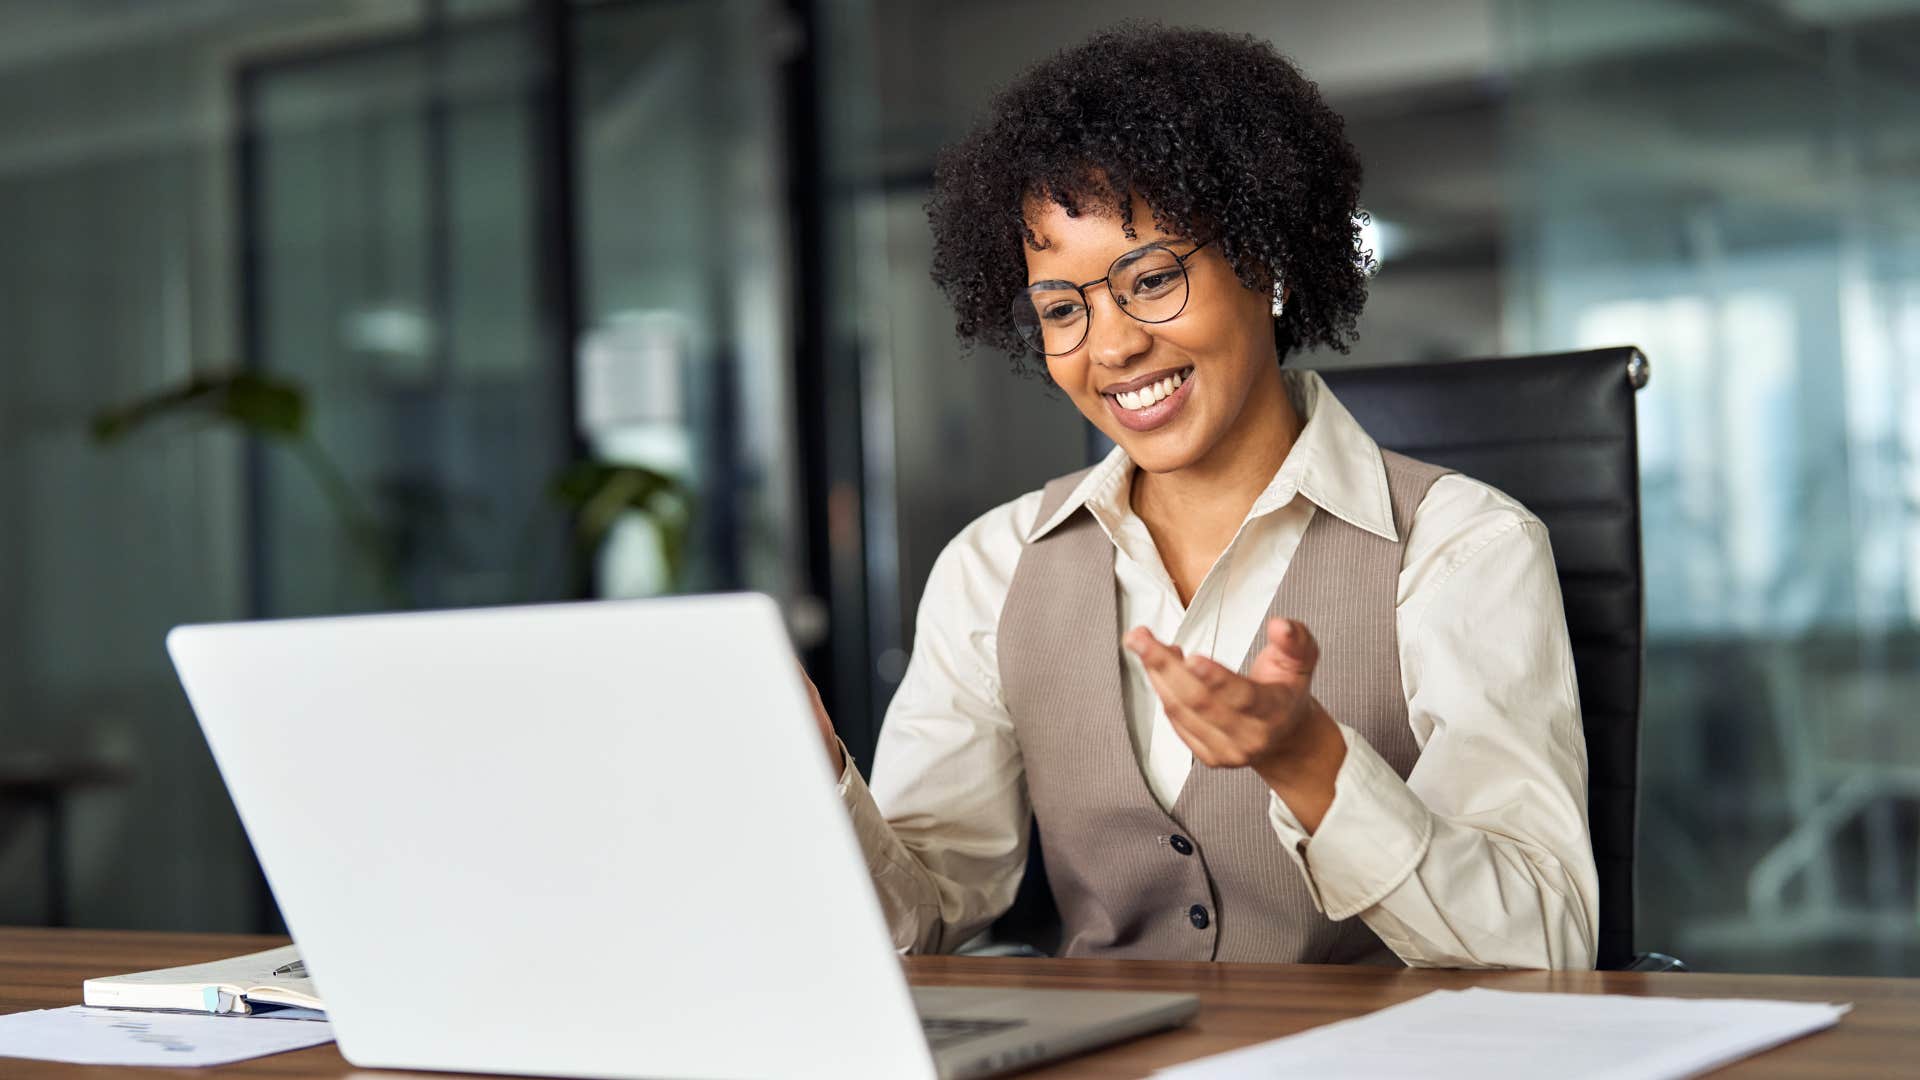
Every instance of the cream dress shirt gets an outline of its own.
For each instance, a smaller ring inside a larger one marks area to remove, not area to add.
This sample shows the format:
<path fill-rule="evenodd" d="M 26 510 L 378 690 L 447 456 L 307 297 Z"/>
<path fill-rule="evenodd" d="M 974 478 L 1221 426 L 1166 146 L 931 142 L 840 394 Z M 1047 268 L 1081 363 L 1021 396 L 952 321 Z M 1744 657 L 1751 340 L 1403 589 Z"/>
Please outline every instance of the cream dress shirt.
<path fill-rule="evenodd" d="M 1485 484 L 1454 474 L 1435 481 L 1412 518 L 1398 582 L 1396 620 L 1408 722 L 1422 755 L 1404 783 L 1359 733 L 1341 723 L 1348 748 L 1331 806 L 1311 837 L 1277 795 L 1268 804 L 1269 823 L 1299 866 L 1315 904 L 1332 919 L 1359 916 L 1404 961 L 1413 966 L 1591 968 L 1598 921 L 1597 878 L 1586 821 L 1586 758 L 1568 634 L 1546 529 L 1525 507 Z M 914 652 L 881 729 L 870 791 L 850 759 L 839 785 L 900 950 L 953 951 L 1006 910 L 1025 870 L 1031 814 L 1019 751 L 1001 691 L 996 652 L 997 623 L 1024 540 L 1039 530 L 1037 490 L 989 511 L 953 538 L 935 562 L 918 611 Z M 1118 448 L 1088 475 L 1054 516 L 1087 506 L 1114 544 L 1122 630 L 1144 624 L 1158 639 L 1239 667 L 1313 513 L 1328 513 L 1388 539 L 1397 539 L 1380 450 L 1315 373 L 1289 370 L 1288 390 L 1306 421 L 1297 443 L 1185 607 L 1144 524 L 1130 509 L 1131 461 Z M 1136 656 L 1121 648 L 1126 719 L 1147 785 L 1164 808 L 1172 806 L 1193 764 L 1190 750 L 1173 730 Z"/>

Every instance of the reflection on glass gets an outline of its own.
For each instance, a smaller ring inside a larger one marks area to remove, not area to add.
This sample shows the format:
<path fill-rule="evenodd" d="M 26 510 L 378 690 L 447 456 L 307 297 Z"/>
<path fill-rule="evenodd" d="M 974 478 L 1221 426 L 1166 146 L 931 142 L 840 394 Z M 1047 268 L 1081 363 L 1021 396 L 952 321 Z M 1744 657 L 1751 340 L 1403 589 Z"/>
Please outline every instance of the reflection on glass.
<path fill-rule="evenodd" d="M 657 468 L 683 481 L 692 492 L 684 564 L 670 567 L 657 523 L 627 514 L 600 555 L 599 586 L 603 595 L 626 596 L 746 587 L 792 599 L 801 584 L 805 555 L 793 493 L 796 480 L 786 307 L 785 201 L 774 180 L 780 174 L 778 112 L 760 2 L 682 2 L 575 5 L 576 117 L 580 236 L 587 327 L 577 358 L 579 430 L 598 458 Z"/>
<path fill-rule="evenodd" d="M 1642 758 L 1640 946 L 1678 953 L 1698 967 L 1920 973 L 1920 926 L 1915 900 L 1916 805 L 1920 805 L 1920 742 L 1909 714 L 1920 679 L 1915 580 L 1920 580 L 1920 426 L 1915 423 L 1920 336 L 1911 332 L 1920 274 L 1920 180 L 1879 157 L 1891 139 L 1913 139 L 1919 86 L 1878 60 L 1883 44 L 1920 42 L 1913 12 L 1801 12 L 1801 48 L 1783 48 L 1793 29 L 1737 7 L 1646 1 L 1598 8 L 1568 0 L 1510 3 L 1516 34 L 1515 208 L 1511 306 L 1527 315 L 1521 350 L 1637 342 L 1652 357 L 1654 378 L 1641 397 L 1641 446 L 1650 641 Z"/>
<path fill-rule="evenodd" d="M 534 61 L 520 19 L 492 18 L 347 48 L 324 47 L 262 63 L 245 83 L 244 104 L 251 133 L 244 227 L 254 254 L 252 318 L 256 368 L 306 387 L 316 440 L 341 464 L 342 478 L 377 523 L 385 559 L 356 558 L 340 544 L 337 517 L 293 462 L 266 452 L 258 457 L 258 602 L 264 615 L 308 614 L 385 607 L 442 607 L 554 598 L 566 588 L 555 542 L 565 521 L 546 489 L 566 460 L 564 384 L 543 329 L 536 237 Z"/>

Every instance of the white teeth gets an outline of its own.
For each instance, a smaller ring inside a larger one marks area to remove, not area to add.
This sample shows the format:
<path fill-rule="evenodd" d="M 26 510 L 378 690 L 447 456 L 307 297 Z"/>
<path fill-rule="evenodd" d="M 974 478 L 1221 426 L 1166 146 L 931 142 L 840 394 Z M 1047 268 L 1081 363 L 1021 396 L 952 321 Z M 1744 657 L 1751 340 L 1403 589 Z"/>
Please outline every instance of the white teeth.
<path fill-rule="evenodd" d="M 1146 387 L 1114 395 L 1121 406 L 1131 411 L 1148 407 L 1168 397 L 1185 382 L 1185 373 L 1181 372 L 1168 377 Z"/>

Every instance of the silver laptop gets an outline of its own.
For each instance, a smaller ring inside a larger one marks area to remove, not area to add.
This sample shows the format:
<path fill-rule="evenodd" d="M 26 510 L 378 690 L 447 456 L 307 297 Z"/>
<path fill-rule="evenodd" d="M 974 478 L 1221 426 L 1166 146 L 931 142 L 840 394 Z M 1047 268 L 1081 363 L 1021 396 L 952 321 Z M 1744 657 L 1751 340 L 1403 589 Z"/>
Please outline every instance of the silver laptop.
<path fill-rule="evenodd" d="M 838 803 L 777 608 L 766 596 L 730 596 L 181 627 L 167 646 L 284 916 L 325 999 L 342 1053 L 353 1065 L 585 1077 L 872 1077 L 893 1080 L 994 1075 L 1185 1021 L 1197 1008 L 1191 995 L 908 987 L 844 808 Z"/>

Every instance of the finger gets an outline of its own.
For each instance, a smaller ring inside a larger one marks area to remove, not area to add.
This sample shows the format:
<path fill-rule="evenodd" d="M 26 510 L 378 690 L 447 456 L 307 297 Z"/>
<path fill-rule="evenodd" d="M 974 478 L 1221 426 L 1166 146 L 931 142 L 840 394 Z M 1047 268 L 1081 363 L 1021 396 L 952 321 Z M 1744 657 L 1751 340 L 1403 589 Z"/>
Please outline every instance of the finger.
<path fill-rule="evenodd" d="M 1150 667 L 1170 660 L 1177 662 L 1184 657 L 1178 646 L 1162 643 L 1144 626 L 1137 626 L 1127 634 L 1123 643 L 1140 657 L 1143 663 Z"/>
<path fill-rule="evenodd" d="M 1206 687 L 1187 669 L 1185 662 L 1188 658 L 1176 647 L 1160 643 L 1143 627 L 1136 627 L 1125 639 L 1128 647 L 1137 653 L 1162 702 L 1178 702 L 1197 707 L 1207 702 L 1208 694 Z"/>
<path fill-rule="evenodd" d="M 795 658 L 796 668 L 802 676 L 802 680 L 808 692 L 816 716 L 825 719 L 826 713 L 823 701 L 816 686 L 811 679 L 803 664 L 799 659 Z"/>
<path fill-rule="evenodd" d="M 1288 691 L 1255 682 L 1206 657 L 1190 656 L 1186 666 L 1209 688 L 1212 700 L 1208 708 L 1192 710 L 1182 720 L 1199 732 L 1206 735 L 1217 755 L 1231 750 L 1239 756 L 1226 759 L 1228 765 L 1244 764 L 1249 752 L 1266 741 L 1273 716 L 1279 715 L 1275 695 L 1287 695 Z"/>
<path fill-rule="evenodd" d="M 1319 651 L 1317 641 L 1305 623 L 1295 620 L 1281 618 L 1269 620 L 1267 630 L 1269 643 L 1277 647 L 1289 661 L 1307 671 L 1311 671 L 1318 661 Z"/>
<path fill-rule="evenodd" d="M 1209 691 L 1214 704 L 1243 711 L 1253 703 L 1258 689 L 1252 681 L 1208 657 L 1196 654 L 1187 657 L 1183 665 L 1191 675 Z"/>
<path fill-rule="evenodd" d="M 1304 624 L 1294 620 L 1275 618 L 1266 623 L 1266 643 L 1249 668 L 1249 675 L 1258 682 L 1279 682 L 1302 687 L 1308 686 L 1319 658 L 1318 643 Z"/>
<path fill-rule="evenodd" d="M 1206 689 L 1186 674 L 1182 663 L 1175 663 L 1167 666 L 1148 667 L 1145 672 L 1149 685 L 1158 699 L 1163 710 L 1170 716 L 1211 708 Z"/>
<path fill-rule="evenodd" d="M 1215 725 L 1203 717 L 1188 714 L 1176 715 L 1170 710 L 1167 716 L 1176 733 L 1201 763 L 1213 767 L 1221 767 L 1237 763 L 1239 759 L 1232 740 Z"/>
<path fill-rule="evenodd" d="M 1164 652 L 1142 654 L 1141 658 L 1149 680 L 1163 704 L 1170 709 L 1179 707 L 1202 709 L 1215 707 L 1211 690 L 1188 668 L 1185 657 L 1163 645 Z"/>
<path fill-rule="evenodd" d="M 795 662 L 807 690 L 818 730 L 827 750 L 829 761 L 836 775 L 845 769 L 845 756 L 835 728 L 817 688 L 806 671 L 803 665 L 796 656 Z"/>

